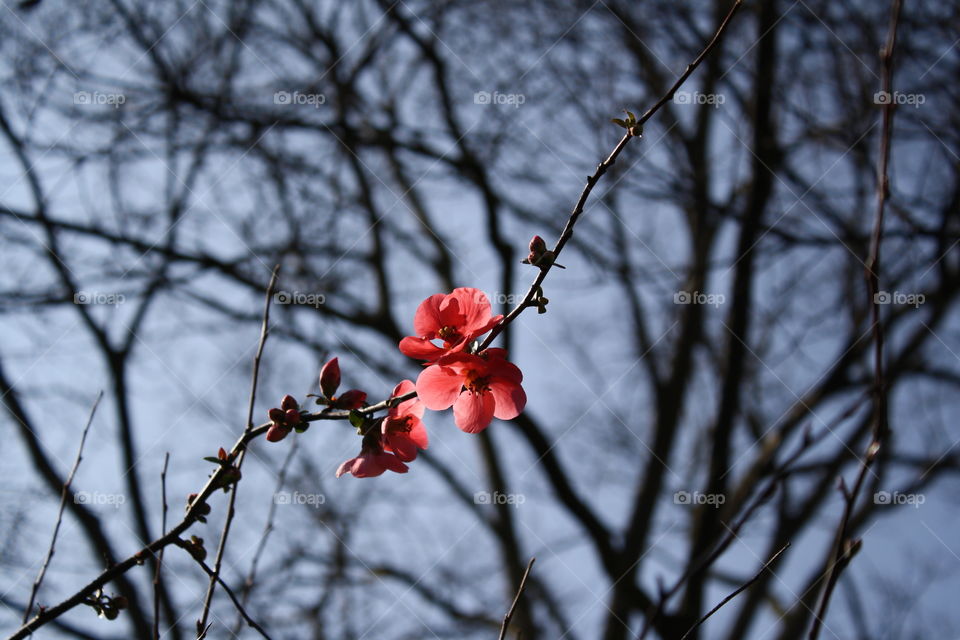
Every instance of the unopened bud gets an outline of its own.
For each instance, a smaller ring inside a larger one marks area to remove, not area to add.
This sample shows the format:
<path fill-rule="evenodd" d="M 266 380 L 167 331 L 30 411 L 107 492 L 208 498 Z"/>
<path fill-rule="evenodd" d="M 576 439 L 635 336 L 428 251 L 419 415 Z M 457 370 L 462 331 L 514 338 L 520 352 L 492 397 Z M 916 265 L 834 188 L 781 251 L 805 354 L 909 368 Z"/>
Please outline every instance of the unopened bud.
<path fill-rule="evenodd" d="M 362 391 L 354 389 L 355 390 L 349 390 L 334 400 L 334 404 L 335 408 L 352 410 L 360 408 L 366 400 L 367 394 Z"/>
<path fill-rule="evenodd" d="M 288 412 L 293 409 L 297 409 L 299 405 L 295 398 L 289 394 L 284 396 L 281 402 L 280 408 Z"/>
<path fill-rule="evenodd" d="M 535 235 L 531 240 L 528 247 L 531 254 L 539 255 L 543 253 L 547 249 L 545 241 L 539 235 Z"/>
<path fill-rule="evenodd" d="M 266 434 L 266 439 L 271 442 L 277 442 L 282 440 L 289 434 L 290 430 L 286 425 L 274 423 L 268 430 Z"/>
<path fill-rule="evenodd" d="M 321 392 L 326 398 L 333 398 L 341 382 L 341 374 L 338 362 L 338 358 L 334 357 L 323 366 L 320 373 L 319 384 Z"/>

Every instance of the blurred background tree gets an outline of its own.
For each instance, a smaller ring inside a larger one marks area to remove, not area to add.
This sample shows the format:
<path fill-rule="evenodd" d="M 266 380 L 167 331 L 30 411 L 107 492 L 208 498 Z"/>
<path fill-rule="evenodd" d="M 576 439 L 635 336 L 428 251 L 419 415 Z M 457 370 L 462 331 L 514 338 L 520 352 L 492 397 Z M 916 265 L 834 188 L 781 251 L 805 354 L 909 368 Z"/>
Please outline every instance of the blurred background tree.
<path fill-rule="evenodd" d="M 957 516 L 960 243 L 959 6 L 948 0 L 911 0 L 902 12 L 893 95 L 877 94 L 889 5 L 871 0 L 747 0 L 719 46 L 601 183 L 546 290 L 549 314 L 525 314 L 500 339 L 523 370 L 530 401 L 523 416 L 473 437 L 458 433 L 448 415 L 430 414 L 431 446 L 406 476 L 333 480 L 333 471 L 359 444 L 345 423 L 321 423 L 279 445 L 255 444 L 245 471 L 223 573 L 274 638 L 486 638 L 494 636 L 530 555 L 539 558 L 510 628 L 522 638 L 635 638 L 647 620 L 658 638 L 675 638 L 788 542 L 793 545 L 746 591 L 698 631 L 701 638 L 799 638 L 811 622 L 842 501 L 835 481 L 856 472 L 873 424 L 870 311 L 863 275 L 873 216 L 882 103 L 897 102 L 881 279 L 891 437 L 874 466 L 851 522 L 865 547 L 843 575 L 822 635 L 829 638 L 948 638 L 960 634 Z M 256 407 L 261 420 L 282 395 L 315 392 L 318 367 L 337 354 L 346 382 L 381 399 L 419 367 L 396 350 L 421 298 L 459 286 L 481 287 L 504 313 L 520 298 L 536 270 L 519 262 L 533 233 L 555 240 L 587 176 L 623 134 L 609 119 L 653 104 L 696 56 L 731 6 L 730 0 L 471 1 L 145 0 L 5 2 L 0 14 L 0 170 L 2 447 L 0 629 L 17 628 L 55 517 L 57 500 L 95 393 L 105 390 L 76 479 L 56 556 L 38 603 L 51 604 L 160 533 L 160 468 L 168 451 L 171 518 L 207 473 L 202 461 L 241 432 L 264 292 L 274 264 L 283 265 Z M 144 567 L 111 586 L 132 605 L 112 624 L 76 609 L 36 637 L 150 637 L 153 572 Z M 208 579 L 185 554 L 171 548 L 160 588 L 163 638 L 191 638 Z M 210 638 L 252 637 L 222 594 L 214 602 Z M 214 544 L 227 502 L 214 498 L 210 523 L 190 530 Z M 703 570 L 698 559 L 733 531 L 733 543 L 718 562 Z M 659 593 L 687 572 L 691 579 L 665 604 Z"/>

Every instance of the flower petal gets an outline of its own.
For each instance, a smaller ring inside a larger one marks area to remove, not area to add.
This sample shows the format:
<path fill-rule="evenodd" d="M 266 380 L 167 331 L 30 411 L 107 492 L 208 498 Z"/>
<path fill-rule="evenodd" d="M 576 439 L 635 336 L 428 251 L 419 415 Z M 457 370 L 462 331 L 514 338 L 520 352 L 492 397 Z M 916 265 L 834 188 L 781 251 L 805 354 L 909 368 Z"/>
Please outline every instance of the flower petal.
<path fill-rule="evenodd" d="M 488 358 L 488 370 L 490 375 L 494 377 L 503 378 L 510 380 L 518 384 L 524 379 L 521 371 L 517 366 L 501 357 Z"/>
<path fill-rule="evenodd" d="M 464 317 L 464 334 L 470 333 L 485 326 L 491 320 L 491 305 L 489 299 L 483 291 L 475 288 L 465 287 L 455 288 L 449 296 L 458 301 L 460 310 Z"/>
<path fill-rule="evenodd" d="M 416 359 L 434 361 L 446 353 L 444 349 L 435 345 L 428 338 L 406 337 L 399 342 L 399 350 L 406 356 Z"/>
<path fill-rule="evenodd" d="M 416 385 L 418 396 L 426 408 L 433 410 L 445 410 L 454 404 L 462 387 L 462 376 L 448 366 L 432 365 L 424 369 L 418 377 Z"/>
<path fill-rule="evenodd" d="M 382 453 L 377 456 L 377 461 L 381 468 L 381 474 L 383 470 L 389 470 L 398 473 L 407 473 L 408 467 L 399 458 L 392 454 Z"/>
<path fill-rule="evenodd" d="M 440 307 L 446 297 L 444 294 L 434 294 L 423 301 L 417 308 L 414 318 L 414 331 L 417 336 L 422 337 L 434 337 L 437 331 L 442 328 Z"/>
<path fill-rule="evenodd" d="M 344 474 L 353 472 L 353 468 L 360 458 L 354 457 L 343 462 L 338 468 L 336 472 L 336 477 L 339 478 Z"/>
<path fill-rule="evenodd" d="M 414 460 L 417 455 L 417 447 L 415 443 L 411 441 L 407 434 L 386 434 L 383 439 L 386 448 L 393 452 L 397 458 L 404 462 L 408 462 Z"/>
<path fill-rule="evenodd" d="M 494 416 L 499 419 L 508 420 L 517 417 L 522 411 L 526 403 L 526 395 L 521 386 L 513 380 L 502 378 L 495 378 L 490 381 L 489 390 L 495 401 Z"/>
<path fill-rule="evenodd" d="M 490 423 L 494 415 L 495 403 L 494 396 L 487 392 L 477 393 L 465 390 L 456 401 L 453 407 L 455 422 L 462 431 L 469 433 L 478 433 L 484 430 Z"/>
<path fill-rule="evenodd" d="M 422 418 L 425 408 L 419 398 L 415 397 L 399 404 L 395 407 L 389 408 L 388 415 L 400 417 L 408 415 L 414 416 L 417 418 Z M 409 380 L 404 380 L 396 385 L 391 395 L 393 397 L 397 397 L 405 395 L 416 390 L 415 382 Z"/>
<path fill-rule="evenodd" d="M 428 448 L 429 439 L 427 431 L 423 423 L 419 419 L 415 419 L 412 424 L 411 430 L 407 435 L 412 442 L 419 448 L 424 450 Z"/>

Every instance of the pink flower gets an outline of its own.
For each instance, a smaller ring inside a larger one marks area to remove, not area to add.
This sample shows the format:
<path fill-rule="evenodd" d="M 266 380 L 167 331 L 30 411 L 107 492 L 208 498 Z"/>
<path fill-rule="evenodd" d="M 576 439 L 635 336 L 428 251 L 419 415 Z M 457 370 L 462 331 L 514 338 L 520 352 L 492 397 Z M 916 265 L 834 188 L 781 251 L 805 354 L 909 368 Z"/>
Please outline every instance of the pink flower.
<path fill-rule="evenodd" d="M 448 294 L 436 294 L 423 301 L 417 309 L 414 320 L 414 330 L 417 336 L 405 337 L 399 344 L 400 351 L 410 357 L 433 362 L 448 353 L 461 351 L 473 340 L 488 331 L 502 319 L 502 315 L 492 316 L 490 302 L 486 295 L 478 289 L 461 287 Z M 442 347 L 435 345 L 432 340 L 439 340 L 443 343 Z"/>
<path fill-rule="evenodd" d="M 410 462 L 416 458 L 418 448 L 426 450 L 428 446 L 428 436 L 421 419 L 424 412 L 423 403 L 415 397 L 401 403 L 395 407 L 390 408 L 382 423 L 382 441 L 384 449 L 393 452 L 402 462 Z M 415 390 L 414 382 L 405 379 L 394 388 L 392 396 L 396 397 L 404 395 Z"/>
<path fill-rule="evenodd" d="M 358 478 L 375 477 L 381 475 L 384 471 L 389 470 L 398 473 L 406 473 L 409 469 L 399 458 L 391 453 L 384 452 L 382 448 L 364 445 L 359 456 L 350 459 L 341 464 L 336 473 L 338 478 L 347 473 L 351 474 Z"/>
<path fill-rule="evenodd" d="M 418 378 L 416 385 L 418 396 L 426 408 L 433 410 L 443 410 L 453 406 L 455 422 L 460 429 L 469 433 L 477 433 L 484 430 L 494 417 L 505 420 L 515 418 L 524 408 L 526 401 L 525 393 L 521 387 L 522 373 L 516 366 L 506 360 L 504 349 L 487 349 L 480 355 L 453 352 L 422 371 Z"/>

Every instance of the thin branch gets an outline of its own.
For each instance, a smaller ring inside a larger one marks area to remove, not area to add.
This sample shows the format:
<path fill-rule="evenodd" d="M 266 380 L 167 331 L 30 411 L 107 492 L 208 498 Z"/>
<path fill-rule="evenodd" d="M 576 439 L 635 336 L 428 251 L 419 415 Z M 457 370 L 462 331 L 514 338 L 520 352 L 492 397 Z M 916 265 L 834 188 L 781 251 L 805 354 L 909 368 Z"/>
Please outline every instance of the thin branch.
<path fill-rule="evenodd" d="M 587 201 L 597 183 L 615 163 L 619 155 L 633 137 L 641 137 L 643 125 L 667 103 L 671 100 L 676 92 L 716 46 L 734 15 L 741 5 L 743 0 L 736 0 L 716 31 L 713 37 L 693 62 L 692 61 L 667 92 L 652 106 L 644 113 L 620 140 L 605 160 L 600 163 L 594 173 L 587 178 L 586 184 L 557 242 L 552 251 L 554 258 L 559 257 L 562 250 L 573 234 L 574 227 L 583 211 Z M 539 267 L 539 271 L 523 299 L 493 328 L 476 350 L 481 351 L 489 347 L 495 338 L 528 307 L 535 306 L 535 301 L 542 284 L 555 262 L 550 261 Z"/>
<path fill-rule="evenodd" d="M 261 636 L 267 640 L 272 640 L 268 633 L 249 615 L 234 593 L 232 589 L 224 582 L 220 576 L 203 561 L 194 557 L 194 559 L 197 563 L 212 580 L 217 582 L 221 586 L 232 602 L 237 610 L 250 627 L 256 630 Z M 204 634 L 209 630 L 209 625 L 202 630 Z"/>
<path fill-rule="evenodd" d="M 28 602 L 24 612 L 21 624 L 26 623 L 33 608 L 38 593 L 50 563 L 55 552 L 55 547 L 65 508 L 71 484 L 81 462 L 85 442 L 99 403 L 103 396 L 102 391 L 97 394 L 81 436 L 76 458 L 67 478 L 63 484 L 57 518 L 47 553 L 38 575 L 34 582 Z"/>
<path fill-rule="evenodd" d="M 795 450 L 772 474 L 764 488 L 758 492 L 753 500 L 731 526 L 726 527 L 727 531 L 714 547 L 697 562 L 692 563 L 684 573 L 668 588 L 662 588 L 655 608 L 646 613 L 643 626 L 636 640 L 644 640 L 658 618 L 662 614 L 667 603 L 689 579 L 694 573 L 702 571 L 711 566 L 725 551 L 736 538 L 737 534 L 759 508 L 772 498 L 777 487 L 791 472 L 794 464 L 815 442 L 816 438 L 807 431 Z M 780 554 L 778 553 L 771 562 Z"/>
<path fill-rule="evenodd" d="M 235 514 L 235 505 L 238 487 L 238 483 L 234 483 L 230 494 L 227 511 L 215 558 L 213 571 L 204 600 L 201 618 L 197 623 L 198 635 L 198 640 L 205 637 L 212 600 L 218 580 L 229 533 Z M 280 266 L 276 265 L 273 270 L 266 291 L 261 329 L 257 350 L 254 358 L 250 394 L 249 394 L 247 419 L 244 434 L 248 434 L 254 429 L 253 418 L 261 359 L 266 341 L 269 334 L 269 326 L 270 308 L 278 273 Z M 246 452 L 245 448 L 236 458 L 235 466 L 239 470 L 242 465 Z"/>
<path fill-rule="evenodd" d="M 850 538 L 850 524 L 856 503 L 867 475 L 888 435 L 886 385 L 883 357 L 884 336 L 880 320 L 879 289 L 880 253 L 883 234 L 885 205 L 889 194 L 889 161 L 894 110 L 894 101 L 890 100 L 883 107 L 882 127 L 878 165 L 876 207 L 870 248 L 865 270 L 871 312 L 874 361 L 874 421 L 872 437 L 860 465 L 860 469 L 852 489 L 847 491 L 841 479 L 845 502 L 843 515 L 839 524 L 831 554 L 827 562 L 825 586 L 809 634 L 809 640 L 817 640 L 835 587 L 841 573 L 859 548 L 859 542 Z M 882 80 L 880 90 L 892 96 L 894 50 L 902 7 L 902 0 L 893 0 L 886 43 L 881 53 Z"/>
<path fill-rule="evenodd" d="M 509 609 L 504 617 L 498 640 L 504 640 L 508 631 L 509 626 L 519 602 L 525 589 L 528 577 L 535 562 L 536 558 L 532 557 L 527 565 L 521 580 L 515 597 Z"/>
<path fill-rule="evenodd" d="M 761 568 L 751 579 L 739 587 L 719 602 L 716 606 L 703 616 L 682 636 L 680 640 L 685 640 L 710 617 L 739 594 L 747 589 L 759 579 L 768 568 L 772 564 L 776 561 L 779 556 L 791 546 L 788 542 L 776 552 Z"/>
<path fill-rule="evenodd" d="M 255 583 L 256 575 L 260 559 L 265 550 L 268 539 L 274 528 L 274 524 L 277 508 L 277 502 L 275 498 L 271 502 L 266 523 L 256 550 L 252 559 L 248 573 L 242 586 L 240 595 L 241 603 L 245 606 L 252 591 Z M 278 473 L 274 495 L 278 494 L 283 488 L 289 467 L 299 447 L 299 439 L 295 439 Z M 234 629 L 235 634 L 239 633 L 239 628 L 242 621 L 238 619 Z"/>
<path fill-rule="evenodd" d="M 153 583 L 154 587 L 154 607 L 153 630 L 153 636 L 155 640 L 160 640 L 159 626 L 160 614 L 160 588 L 159 590 L 162 562 L 165 549 L 161 548 L 158 555 Z M 165 453 L 163 466 L 160 477 L 161 481 L 162 513 L 162 520 L 161 531 L 166 530 L 168 506 L 167 502 L 166 483 L 166 477 L 169 460 L 169 452 Z"/>

